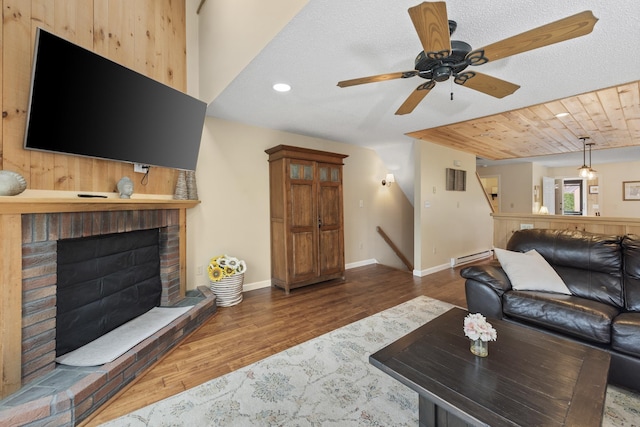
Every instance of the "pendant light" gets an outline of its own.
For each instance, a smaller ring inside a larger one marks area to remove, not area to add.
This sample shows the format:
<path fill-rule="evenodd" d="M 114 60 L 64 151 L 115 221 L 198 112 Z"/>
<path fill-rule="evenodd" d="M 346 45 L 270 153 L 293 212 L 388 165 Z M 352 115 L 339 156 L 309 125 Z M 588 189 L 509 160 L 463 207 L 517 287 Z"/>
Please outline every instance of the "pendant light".
<path fill-rule="evenodd" d="M 588 137 L 581 137 L 578 139 L 582 140 L 583 144 L 583 164 L 579 169 L 578 167 L 579 175 L 579 176 L 583 178 L 587 178 L 589 174 L 590 168 L 590 167 L 586 165 L 586 143 L 585 141 L 590 138 Z"/>

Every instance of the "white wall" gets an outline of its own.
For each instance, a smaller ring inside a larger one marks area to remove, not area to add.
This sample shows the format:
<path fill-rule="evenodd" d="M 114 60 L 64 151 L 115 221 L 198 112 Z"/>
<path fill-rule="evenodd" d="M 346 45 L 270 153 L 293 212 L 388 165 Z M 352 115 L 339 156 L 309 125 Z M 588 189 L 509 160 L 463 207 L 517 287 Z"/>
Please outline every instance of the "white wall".
<path fill-rule="evenodd" d="M 533 208 L 533 165 L 530 163 L 519 163 L 499 166 L 494 166 L 479 168 L 478 173 L 481 177 L 488 176 L 500 176 L 500 213 L 531 213 Z M 536 182 L 536 185 L 541 185 Z"/>
<path fill-rule="evenodd" d="M 361 147 L 241 124 L 207 117 L 196 174 L 200 204 L 188 212 L 188 228 L 187 273 L 189 280 L 188 289 L 207 284 L 206 266 L 211 257 L 224 253 L 244 259 L 249 267 L 244 281 L 247 288 L 269 286 L 270 273 L 269 197 L 267 149 L 280 144 L 304 147 L 346 154 L 343 179 L 345 238 L 345 260 L 347 264 L 377 262 L 399 268 L 405 267 L 376 233 L 375 226 L 381 226 L 409 259 L 413 258 L 413 208 L 398 186 L 384 187 L 380 184 L 387 172 L 375 151 Z"/>
<path fill-rule="evenodd" d="M 484 194 L 481 183 L 476 176 L 475 156 L 471 154 L 423 141 L 415 141 L 416 170 L 414 212 L 416 235 L 414 244 L 415 260 L 414 275 L 424 275 L 448 267 L 452 258 L 481 252 L 492 248 L 493 234 L 493 221 L 490 215 L 491 209 Z M 466 191 L 445 191 L 445 172 L 446 168 L 467 170 L 467 182 Z M 459 166 L 454 165 L 454 161 L 460 161 Z"/>

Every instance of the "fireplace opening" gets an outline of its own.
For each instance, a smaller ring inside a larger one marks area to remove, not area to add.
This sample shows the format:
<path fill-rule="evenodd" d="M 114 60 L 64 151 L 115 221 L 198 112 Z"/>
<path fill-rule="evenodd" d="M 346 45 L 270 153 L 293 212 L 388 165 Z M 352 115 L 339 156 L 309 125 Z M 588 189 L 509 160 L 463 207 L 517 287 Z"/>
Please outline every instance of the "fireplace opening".
<path fill-rule="evenodd" d="M 56 327 L 56 358 L 83 346 L 135 318 L 160 305 L 162 291 L 159 243 L 159 228 L 86 237 L 58 240 L 57 245 L 57 292 Z"/>

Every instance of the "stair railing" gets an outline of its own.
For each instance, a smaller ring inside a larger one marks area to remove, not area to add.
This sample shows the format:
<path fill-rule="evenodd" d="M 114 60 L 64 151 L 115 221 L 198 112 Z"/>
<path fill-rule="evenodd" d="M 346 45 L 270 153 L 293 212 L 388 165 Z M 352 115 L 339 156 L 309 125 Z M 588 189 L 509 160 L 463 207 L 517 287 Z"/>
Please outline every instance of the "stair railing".
<path fill-rule="evenodd" d="M 411 262 L 404 256 L 400 250 L 387 235 L 381 228 L 377 225 L 376 230 L 395 253 L 409 270 L 413 272 L 413 266 Z"/>

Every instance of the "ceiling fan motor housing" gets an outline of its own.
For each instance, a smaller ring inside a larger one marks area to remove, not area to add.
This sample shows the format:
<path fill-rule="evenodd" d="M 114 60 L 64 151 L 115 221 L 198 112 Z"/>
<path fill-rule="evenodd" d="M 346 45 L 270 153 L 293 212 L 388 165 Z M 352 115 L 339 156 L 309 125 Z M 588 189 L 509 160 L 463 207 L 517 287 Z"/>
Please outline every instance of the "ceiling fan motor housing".
<path fill-rule="evenodd" d="M 453 40 L 451 43 L 451 51 L 449 55 L 440 57 L 440 53 L 426 53 L 423 51 L 418 54 L 415 60 L 415 69 L 419 71 L 418 75 L 422 78 L 439 81 L 437 82 L 446 81 L 452 74 L 454 76 L 469 66 L 469 63 L 464 59 L 472 49 L 470 45 L 466 42 Z"/>

